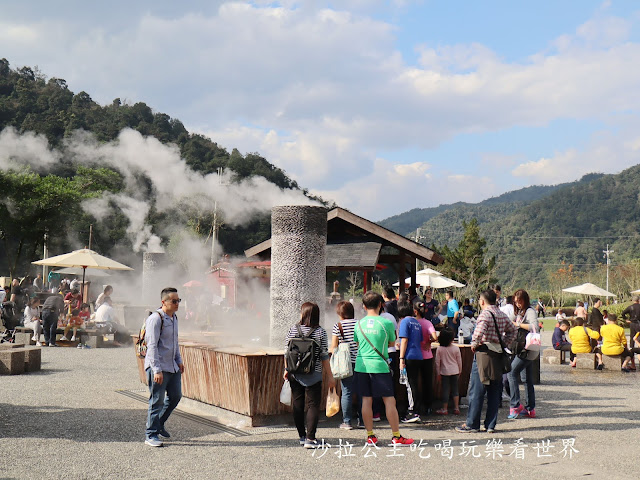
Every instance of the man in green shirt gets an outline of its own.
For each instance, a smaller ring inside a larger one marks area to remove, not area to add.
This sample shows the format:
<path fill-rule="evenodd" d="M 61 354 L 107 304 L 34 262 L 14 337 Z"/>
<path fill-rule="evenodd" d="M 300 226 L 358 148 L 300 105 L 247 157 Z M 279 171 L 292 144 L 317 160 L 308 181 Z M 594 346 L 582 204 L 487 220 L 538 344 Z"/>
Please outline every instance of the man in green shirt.
<path fill-rule="evenodd" d="M 376 445 L 378 440 L 373 431 L 373 413 L 372 409 L 373 397 L 382 397 L 385 407 L 387 419 L 391 427 L 393 436 L 391 445 L 409 445 L 413 443 L 413 439 L 408 439 L 401 436 L 399 430 L 399 420 L 394 393 L 394 387 L 392 375 L 388 363 L 388 347 L 393 346 L 396 338 L 395 327 L 392 322 L 378 315 L 383 299 L 378 293 L 368 292 L 363 296 L 363 305 L 367 312 L 366 316 L 358 322 L 354 330 L 354 340 L 358 345 L 358 352 L 356 361 L 354 377 L 359 395 L 362 397 L 362 414 L 368 437 L 367 444 Z"/>

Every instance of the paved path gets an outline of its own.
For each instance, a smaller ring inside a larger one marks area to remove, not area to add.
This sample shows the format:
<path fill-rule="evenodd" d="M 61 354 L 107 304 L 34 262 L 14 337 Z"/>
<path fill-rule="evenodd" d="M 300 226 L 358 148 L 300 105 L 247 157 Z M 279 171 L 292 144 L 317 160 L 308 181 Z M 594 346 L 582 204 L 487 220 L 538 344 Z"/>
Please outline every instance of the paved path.
<path fill-rule="evenodd" d="M 0 378 L 0 478 L 195 478 L 307 478 L 301 470 L 308 470 L 317 478 L 415 478 L 436 476 L 470 478 L 576 478 L 588 475 L 594 478 L 637 478 L 637 463 L 633 456 L 640 438 L 640 426 L 638 374 L 623 374 L 619 372 L 573 371 L 567 366 L 542 366 L 542 385 L 536 387 L 539 419 L 506 420 L 507 408 L 501 410 L 496 434 L 458 434 L 453 429 L 463 418 L 429 418 L 425 424 L 402 428 L 403 434 L 429 443 L 425 450 L 403 448 L 404 457 L 387 457 L 394 452 L 387 447 L 375 452 L 377 457 L 366 457 L 362 449 L 364 430 L 345 431 L 337 429 L 337 418 L 322 423 L 317 435 L 334 445 L 346 441 L 356 445 L 351 452 L 357 456 L 338 458 L 349 450 L 334 448 L 313 455 L 298 446 L 295 430 L 248 430 L 249 436 L 235 436 L 217 432 L 208 425 L 175 415 L 166 425 L 174 437 L 164 448 L 154 449 L 143 445 L 146 405 L 121 394 L 116 390 L 141 390 L 131 348 L 79 350 L 69 348 L 43 349 L 43 372 Z M 562 439 L 574 439 L 577 451 L 571 459 L 562 457 Z M 524 459 L 508 456 L 519 437 L 528 446 L 522 449 Z M 552 456 L 538 458 L 536 448 L 544 441 L 550 441 Z M 389 426 L 382 424 L 375 429 L 383 441 L 390 437 Z M 544 332 L 544 340 L 548 344 L 551 332 Z M 494 438 L 500 445 L 486 446 Z M 496 460 L 485 457 L 495 451 Z M 447 448 L 449 440 L 453 450 Z"/>

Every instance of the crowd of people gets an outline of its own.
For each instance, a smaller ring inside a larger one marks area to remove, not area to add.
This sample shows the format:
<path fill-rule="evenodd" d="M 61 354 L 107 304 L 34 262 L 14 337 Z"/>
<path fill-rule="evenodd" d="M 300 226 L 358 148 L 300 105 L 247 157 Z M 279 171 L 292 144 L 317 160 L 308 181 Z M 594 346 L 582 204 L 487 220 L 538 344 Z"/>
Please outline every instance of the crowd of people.
<path fill-rule="evenodd" d="M 582 353 L 594 353 L 597 361 L 595 368 L 599 370 L 603 369 L 603 355 L 612 356 L 620 356 L 622 360 L 621 371 L 627 373 L 636 370 L 635 354 L 640 352 L 640 296 L 632 296 L 632 304 L 623 311 L 621 316 L 623 321 L 629 326 L 630 332 L 628 343 L 623 327 L 618 324 L 618 316 L 602 308 L 602 301 L 598 298 L 594 298 L 590 316 L 583 302 L 578 302 L 572 317 L 568 317 L 565 311 L 559 310 L 556 316 L 557 323 L 553 333 L 552 344 L 554 349 L 569 352 L 570 356 L 570 364 L 574 369 L 577 365 L 576 356 Z"/>
<path fill-rule="evenodd" d="M 341 343 L 348 343 L 352 374 L 341 380 L 342 429 L 365 428 L 368 445 L 377 445 L 378 439 L 373 428 L 383 412 L 392 430 L 391 445 L 410 445 L 414 440 L 401 436 L 399 424 L 420 422 L 427 415 L 460 415 L 458 384 L 463 368 L 461 349 L 464 344 L 474 353 L 468 390 L 469 408 L 465 422 L 455 429 L 460 432 L 476 432 L 480 430 L 482 408 L 486 396 L 487 406 L 484 427 L 489 433 L 494 432 L 503 390 L 507 393 L 510 405 L 508 418 L 536 417 L 532 365 L 540 350 L 538 314 L 525 290 L 520 289 L 507 299 L 502 299 L 500 286 L 482 292 L 477 302 L 478 313 L 470 300 L 465 299 L 461 307 L 450 290 L 444 303 L 434 300 L 432 290 L 427 288 L 422 297 L 413 289 L 397 297 L 392 287 L 384 289 L 383 295 L 368 291 L 362 299 L 363 316 L 358 321 L 353 303 L 341 300 L 335 307 L 339 320 L 333 325 L 330 342 L 327 333 L 319 324 L 319 309 L 315 303 L 303 303 L 300 321 L 291 327 L 285 340 L 285 366 L 284 379 L 289 382 L 292 396 L 293 416 L 301 445 L 308 449 L 318 448 L 316 434 L 322 390 L 323 371 L 327 370 L 331 389 L 335 384 L 329 360 L 329 343 L 335 355 Z M 312 338 L 315 348 L 305 352 L 299 341 Z M 303 353 L 313 366 L 301 371 Z M 433 391 L 440 384 L 440 398 L 434 399 Z M 526 385 L 521 398 L 520 381 Z M 432 345 L 436 341 L 435 360 Z M 509 373 L 503 366 L 509 363 Z"/>

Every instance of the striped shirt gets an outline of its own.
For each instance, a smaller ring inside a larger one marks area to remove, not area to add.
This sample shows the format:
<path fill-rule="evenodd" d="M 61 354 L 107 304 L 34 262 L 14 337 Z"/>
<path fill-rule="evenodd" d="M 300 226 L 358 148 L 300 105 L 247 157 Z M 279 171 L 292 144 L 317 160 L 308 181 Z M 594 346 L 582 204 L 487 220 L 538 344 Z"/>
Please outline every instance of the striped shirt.
<path fill-rule="evenodd" d="M 354 330 L 357 320 L 353 319 L 346 319 L 339 322 L 335 323 L 332 330 L 332 334 L 339 338 L 339 343 L 349 342 L 349 347 L 351 360 L 352 364 L 356 362 L 358 348 L 358 344 L 354 340 Z M 339 326 L 340 322 L 342 324 L 344 335 L 344 339 L 340 332 Z"/>
<path fill-rule="evenodd" d="M 500 344 L 500 340 L 497 335 L 495 323 L 491 314 L 495 317 L 499 332 L 503 335 L 503 343 L 505 346 L 509 345 L 516 339 L 517 333 L 517 328 L 497 306 L 491 305 L 480 313 L 477 320 L 477 324 L 472 337 L 472 346 L 477 346 L 488 343 Z"/>
<path fill-rule="evenodd" d="M 328 339 L 326 331 L 321 326 L 317 326 L 311 337 L 319 344 L 320 348 L 316 355 L 315 372 L 322 374 L 322 360 L 329 360 L 328 347 Z M 285 341 L 285 351 L 287 351 L 289 346 L 290 340 L 299 336 L 297 328 L 298 323 L 290 328 Z M 308 335 L 312 327 L 301 325 L 300 328 L 304 335 Z"/>

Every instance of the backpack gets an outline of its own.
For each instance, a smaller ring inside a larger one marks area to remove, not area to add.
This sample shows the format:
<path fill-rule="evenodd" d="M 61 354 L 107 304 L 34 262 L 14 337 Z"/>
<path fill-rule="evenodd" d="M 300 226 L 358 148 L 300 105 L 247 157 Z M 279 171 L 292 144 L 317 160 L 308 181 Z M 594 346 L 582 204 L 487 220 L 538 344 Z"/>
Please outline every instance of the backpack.
<path fill-rule="evenodd" d="M 310 337 L 318 327 L 312 327 L 308 335 L 304 335 L 299 325 L 296 325 L 297 329 L 297 336 L 290 339 L 288 347 L 285 356 L 286 364 L 286 368 L 289 373 L 298 374 L 309 374 L 315 371 L 316 363 L 320 348 L 317 341 Z"/>
<path fill-rule="evenodd" d="M 147 351 L 146 337 L 146 328 L 148 317 L 144 322 L 140 330 L 138 338 L 135 345 L 136 356 L 145 359 Z M 164 322 L 160 313 L 160 309 L 159 311 L 153 312 L 159 314 L 161 320 L 160 325 L 160 335 L 161 335 Z"/>

